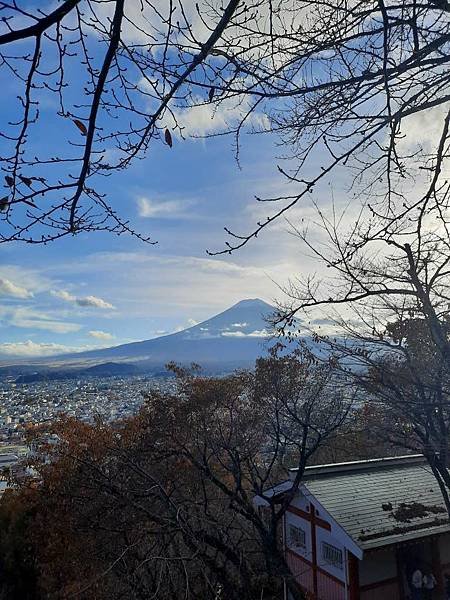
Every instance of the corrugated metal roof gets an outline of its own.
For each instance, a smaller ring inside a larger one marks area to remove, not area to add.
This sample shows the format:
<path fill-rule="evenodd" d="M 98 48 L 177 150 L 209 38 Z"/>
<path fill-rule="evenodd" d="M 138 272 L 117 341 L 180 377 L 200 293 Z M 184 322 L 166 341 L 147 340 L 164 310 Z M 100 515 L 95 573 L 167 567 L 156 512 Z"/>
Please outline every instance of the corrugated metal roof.
<path fill-rule="evenodd" d="M 325 465 L 307 469 L 303 481 L 306 490 L 310 492 L 362 549 L 375 548 L 400 541 L 404 541 L 450 530 L 450 524 L 445 506 L 438 484 L 424 458 L 418 455 L 371 461 L 361 461 L 336 465 Z"/>

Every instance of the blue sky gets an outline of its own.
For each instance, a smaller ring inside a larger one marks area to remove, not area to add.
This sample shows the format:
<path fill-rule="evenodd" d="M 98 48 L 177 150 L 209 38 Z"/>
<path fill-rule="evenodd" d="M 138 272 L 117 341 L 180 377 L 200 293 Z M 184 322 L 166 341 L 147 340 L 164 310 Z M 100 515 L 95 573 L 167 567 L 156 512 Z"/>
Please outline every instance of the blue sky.
<path fill-rule="evenodd" d="M 180 117 L 185 127 L 186 140 L 175 136 L 172 149 L 160 142 L 153 143 L 146 157 L 133 163 L 130 168 L 100 181 L 99 190 L 105 193 L 111 205 L 139 231 L 158 241 L 158 245 L 147 245 L 129 236 L 116 237 L 105 233 L 81 234 L 43 245 L 0 244 L 0 357 L 50 355 L 73 350 L 113 345 L 155 337 L 183 328 L 214 315 L 242 299 L 258 297 L 269 302 L 282 297 L 279 286 L 287 283 L 289 277 L 304 277 L 315 268 L 291 233 L 289 224 L 282 219 L 266 230 L 246 247 L 231 256 L 208 257 L 206 250 L 224 249 L 224 225 L 239 233 L 249 233 L 258 220 L 270 214 L 271 205 L 258 203 L 253 196 L 274 196 L 293 193 L 293 189 L 277 171 L 282 152 L 274 136 L 243 134 L 239 167 L 236 163 L 232 138 L 222 136 L 201 140 L 194 136 L 221 131 L 225 122 L 232 121 L 236 114 L 236 107 L 223 107 L 216 113 L 206 106 L 184 112 Z M 67 142 L 80 141 L 79 133 L 70 121 L 56 116 L 57 108 L 53 99 L 46 98 L 41 104 L 41 118 L 32 152 L 46 151 L 56 156 Z M 3 81 L 5 92 L 0 98 L 1 119 L 14 118 L 14 99 L 19 90 L 13 79 Z M 288 214 L 293 224 L 314 217 L 313 206 L 304 204 Z M 314 199 L 323 205 L 330 205 L 330 188 L 328 182 L 314 192 Z M 0 155 L 7 153 L 0 138 Z"/>
<path fill-rule="evenodd" d="M 235 162 L 231 138 L 174 140 L 174 148 L 155 143 L 145 159 L 134 164 L 132 168 L 102 182 L 102 187 L 114 207 L 131 220 L 138 230 L 158 240 L 158 245 L 151 246 L 125 236 L 119 238 L 105 233 L 84 234 L 42 246 L 29 246 L 14 243 L 0 246 L 0 353 L 10 355 L 52 354 L 67 349 L 110 345 L 162 335 L 203 319 L 246 297 L 260 297 L 269 301 L 280 295 L 275 282 L 282 283 L 300 268 L 295 240 L 286 232 L 287 223 L 279 224 L 275 236 L 267 232 L 246 249 L 232 256 L 213 258 L 207 256 L 205 250 L 223 247 L 225 224 L 245 233 L 257 219 L 261 209 L 253 198 L 254 194 L 269 194 L 286 186 L 277 173 L 273 139 L 245 135 L 240 170 Z M 190 115 L 190 131 L 205 129 L 205 116 Z M 60 144 L 56 135 L 47 135 L 45 144 Z"/>
<path fill-rule="evenodd" d="M 140 232 L 150 236 L 159 243 L 152 247 L 127 236 L 118 238 L 104 233 L 82 234 L 46 245 L 0 244 L 0 356 L 28 356 L 60 353 L 69 350 L 112 345 L 163 335 L 207 318 L 244 298 L 258 297 L 270 302 L 283 296 L 278 286 L 285 284 L 289 277 L 303 278 L 315 268 L 289 230 L 289 225 L 283 220 L 276 223 L 245 248 L 231 256 L 207 257 L 206 249 L 224 249 L 224 225 L 239 233 L 249 233 L 257 221 L 267 217 L 271 206 L 258 204 L 253 196 L 275 196 L 295 193 L 277 171 L 278 155 L 285 153 L 271 136 L 243 135 L 239 169 L 234 157 L 233 139 L 225 137 L 203 140 L 191 136 L 218 132 L 240 112 L 230 103 L 214 113 L 210 105 L 188 110 L 175 109 L 185 128 L 186 140 L 175 137 L 172 149 L 160 142 L 152 143 L 147 156 L 128 169 L 101 181 L 97 189 L 106 194 L 110 205 Z M 54 95 L 39 91 L 40 121 L 33 128 L 29 155 L 44 153 L 51 156 L 71 154 L 71 143 L 81 143 L 83 139 L 71 120 L 58 116 L 59 105 Z M 72 107 L 83 102 L 83 80 L 78 58 L 67 60 L 66 69 L 68 107 L 82 116 L 83 110 Z M 16 120 L 17 96 L 24 92 L 14 78 L 3 76 L 0 108 L 3 124 Z M 304 204 L 289 213 L 290 220 L 295 223 L 315 217 L 313 208 Z M 314 193 L 314 201 L 330 206 L 330 187 L 328 182 Z M 195 11 L 195 3 L 186 0 L 185 7 L 190 8 L 199 39 L 207 35 Z M 104 47 L 95 36 L 90 39 L 92 54 L 100 61 Z M 140 18 L 139 3 L 130 2 L 131 20 Z M 9 154 L 4 139 L 0 137 L 0 157 Z M 24 1 L 28 11 L 43 4 L 34 0 Z M 101 115 L 100 124 L 107 127 L 107 116 Z M 334 197 L 347 203 L 347 195 Z M 334 174 L 332 183 L 337 184 L 338 175 Z M 101 9 L 108 10 L 109 3 L 105 2 Z M 47 177 L 45 171 L 33 174 Z"/>
<path fill-rule="evenodd" d="M 82 234 L 42 246 L 13 243 L 0 245 L 0 357 L 50 355 L 70 350 L 112 345 L 163 335 L 207 318 L 244 298 L 259 297 L 270 302 L 280 295 L 276 282 L 284 284 L 288 276 L 302 270 L 296 242 L 286 231 L 286 223 L 275 225 L 276 235 L 264 234 L 254 243 L 236 255 L 213 258 L 207 256 L 206 249 L 223 249 L 225 225 L 239 232 L 248 232 L 259 217 L 268 214 L 254 201 L 254 195 L 271 195 L 286 187 L 277 171 L 275 157 L 278 150 L 272 138 L 244 134 L 240 168 L 236 165 L 232 138 L 194 139 L 195 134 L 215 133 L 236 116 L 236 107 L 223 107 L 214 115 L 209 105 L 199 109 L 185 112 L 182 117 L 187 139 L 175 138 L 172 150 L 160 142 L 153 143 L 145 159 L 136 161 L 130 169 L 102 180 L 98 186 L 113 207 L 141 233 L 150 235 L 159 244 L 147 245 L 131 237 L 116 237 L 103 233 Z M 66 153 L 70 143 L 84 141 L 70 119 L 59 118 L 56 97 L 39 91 L 40 120 L 33 128 L 30 144 L 31 155 L 47 152 L 51 157 Z M 7 122 L 17 120 L 17 95 L 24 93 L 21 84 L 3 72 L 0 108 L 4 130 Z M 84 80 L 71 64 L 69 98 L 80 103 Z M 10 150 L 4 138 L 0 138 L 0 156 L 6 156 Z M 31 1 L 25 4 L 28 11 L 42 3 Z M 28 23 L 14 22 L 15 28 Z"/>
<path fill-rule="evenodd" d="M 43 246 L 30 246 L 14 243 L 0 246 L 0 356 L 50 355 L 68 350 L 113 345 L 162 335 L 207 318 L 244 298 L 258 297 L 270 302 L 283 296 L 280 287 L 291 277 L 304 278 L 318 267 L 303 250 L 284 219 L 277 222 L 246 247 L 232 256 L 208 257 L 205 249 L 223 249 L 225 240 L 224 225 L 239 233 L 248 233 L 258 220 L 267 216 L 270 206 L 256 203 L 254 196 L 270 196 L 295 193 L 278 172 L 279 155 L 285 153 L 271 136 L 243 135 L 239 169 L 235 162 L 232 138 L 196 139 L 192 136 L 217 132 L 236 117 L 236 106 L 221 106 L 216 113 L 207 105 L 180 113 L 187 140 L 175 137 L 172 149 L 158 141 L 152 144 L 146 158 L 133 163 L 132 167 L 100 182 L 99 191 L 105 193 L 111 205 L 141 233 L 150 235 L 159 244 L 151 246 L 125 236 L 119 238 L 105 233 L 82 234 Z M 52 156 L 67 152 L 71 142 L 82 142 L 82 137 L 71 121 L 57 115 L 58 105 L 53 96 L 40 92 L 41 119 L 35 127 L 30 153 L 46 151 Z M 316 188 L 308 201 L 289 213 L 289 219 L 295 224 L 316 218 L 310 200 L 330 209 L 332 195 L 339 211 L 352 200 L 346 191 L 347 176 L 335 171 L 332 178 Z M 0 105 L 3 125 L 15 119 L 20 85 L 3 71 Z M 69 97 L 73 104 L 82 101 L 83 80 L 72 63 Z M 420 114 L 417 123 L 408 130 L 413 139 L 433 124 L 420 122 Z M 319 169 L 323 157 L 313 156 L 309 168 Z M 0 157 L 9 154 L 4 139 L 0 137 Z M 41 6 L 40 2 L 28 1 L 26 7 Z M 316 244 L 324 241 L 316 235 Z"/>

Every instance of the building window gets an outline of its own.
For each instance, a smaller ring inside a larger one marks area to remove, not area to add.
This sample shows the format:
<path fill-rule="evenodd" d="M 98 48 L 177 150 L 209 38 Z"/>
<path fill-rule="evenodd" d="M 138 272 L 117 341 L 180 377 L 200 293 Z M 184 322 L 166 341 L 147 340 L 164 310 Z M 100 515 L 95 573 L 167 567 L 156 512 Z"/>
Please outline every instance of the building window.
<path fill-rule="evenodd" d="M 332 545 L 322 541 L 322 557 L 325 562 L 326 563 L 335 567 L 339 569 L 343 569 L 343 554 L 341 550 Z"/>
<path fill-rule="evenodd" d="M 289 525 L 289 543 L 290 547 L 302 549 L 306 549 L 306 534 L 304 530 L 294 525 Z"/>

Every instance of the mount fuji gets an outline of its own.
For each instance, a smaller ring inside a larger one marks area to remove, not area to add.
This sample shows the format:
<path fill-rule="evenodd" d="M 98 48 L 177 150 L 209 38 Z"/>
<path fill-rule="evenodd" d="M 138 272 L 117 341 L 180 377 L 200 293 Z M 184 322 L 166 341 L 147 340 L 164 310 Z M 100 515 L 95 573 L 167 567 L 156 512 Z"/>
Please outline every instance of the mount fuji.
<path fill-rule="evenodd" d="M 275 308 L 260 299 L 248 299 L 239 302 L 223 312 L 205 321 L 178 332 L 148 340 L 121 345 L 109 348 L 78 353 L 70 356 L 72 358 L 119 360 L 145 361 L 148 365 L 157 364 L 161 366 L 170 361 L 181 362 L 196 362 L 200 364 L 252 362 L 263 352 L 264 341 L 270 336 L 268 325 L 265 319 L 274 312 Z"/>
<path fill-rule="evenodd" d="M 259 356 L 265 355 L 270 344 L 270 328 L 266 319 L 276 310 L 273 306 L 259 299 L 247 299 L 241 301 L 224 311 L 200 323 L 178 332 L 147 340 L 107 348 L 51 357 L 51 358 L 29 361 L 27 365 L 9 365 L 8 370 L 11 375 L 11 369 L 18 374 L 43 373 L 47 376 L 63 372 L 66 376 L 70 372 L 77 371 L 77 376 L 84 374 L 98 375 L 142 372 L 155 373 L 163 371 L 168 361 L 183 364 L 197 363 L 207 371 L 224 372 L 238 368 L 251 367 Z"/>

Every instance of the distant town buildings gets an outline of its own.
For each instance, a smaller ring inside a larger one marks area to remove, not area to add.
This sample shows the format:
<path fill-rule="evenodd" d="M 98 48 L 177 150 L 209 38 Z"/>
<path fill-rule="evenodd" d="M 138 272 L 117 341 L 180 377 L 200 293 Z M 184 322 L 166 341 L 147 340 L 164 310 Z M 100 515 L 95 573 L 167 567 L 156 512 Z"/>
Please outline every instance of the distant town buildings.
<path fill-rule="evenodd" d="M 143 404 L 145 392 L 155 388 L 161 391 L 173 391 L 176 385 L 173 378 L 154 378 L 141 376 L 127 377 L 90 378 L 83 380 L 60 380 L 22 384 L 17 384 L 11 379 L 0 382 L 0 456 L 13 455 L 15 447 L 24 448 L 25 435 L 27 427 L 52 421 L 62 414 L 90 423 L 96 415 L 109 422 L 130 416 L 136 413 Z"/>

